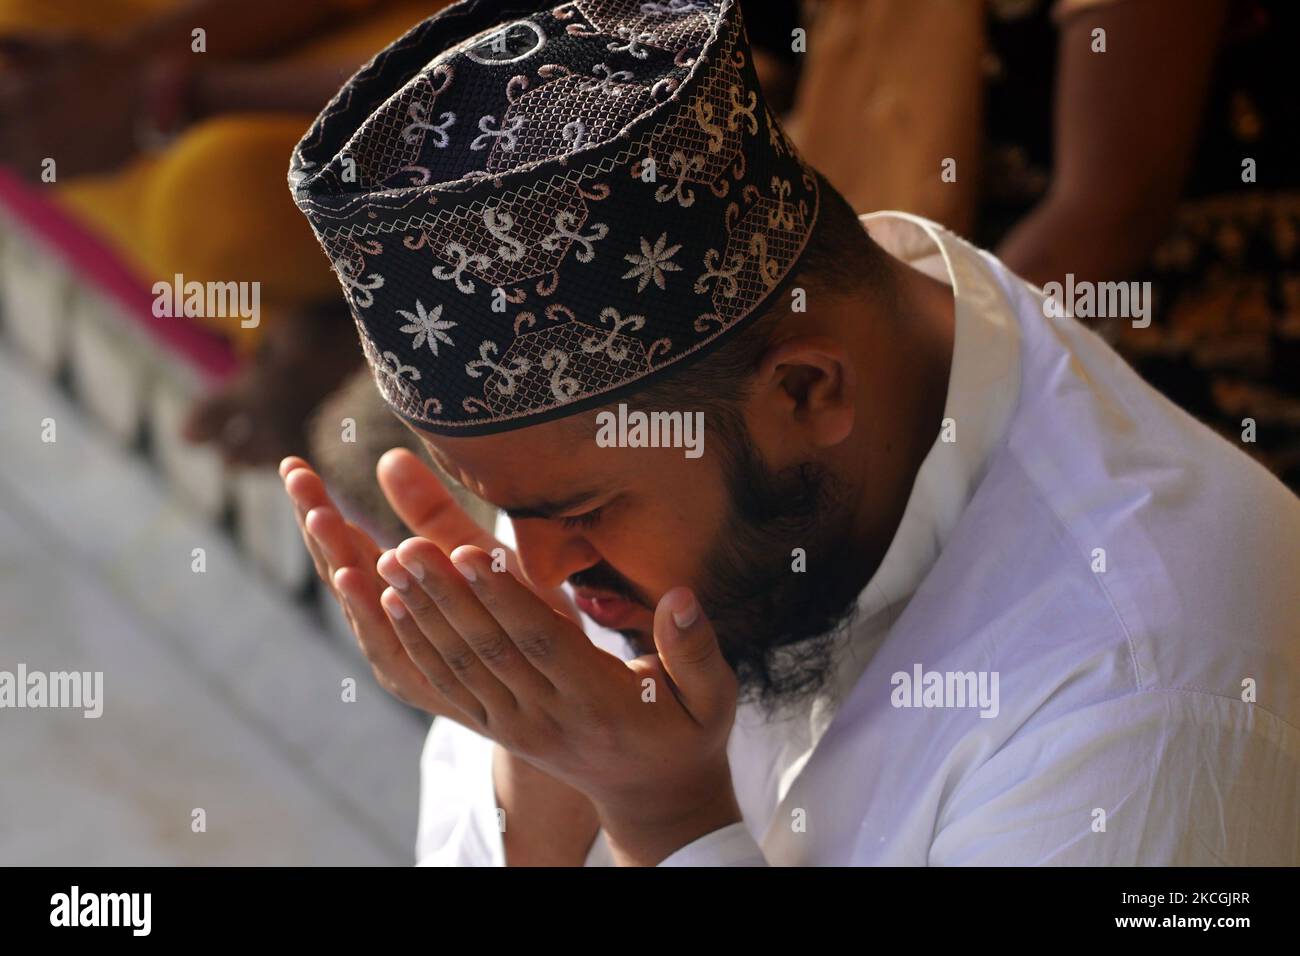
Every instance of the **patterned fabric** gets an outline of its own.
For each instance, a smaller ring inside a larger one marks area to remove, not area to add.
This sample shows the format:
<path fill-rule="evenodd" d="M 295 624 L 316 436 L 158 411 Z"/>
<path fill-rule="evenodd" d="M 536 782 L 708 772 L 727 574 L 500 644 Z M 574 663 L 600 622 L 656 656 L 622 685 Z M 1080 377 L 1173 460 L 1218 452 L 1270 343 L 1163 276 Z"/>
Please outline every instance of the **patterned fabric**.
<path fill-rule="evenodd" d="M 603 404 L 707 350 L 782 291 L 802 253 L 818 211 L 818 182 L 763 101 L 736 0 L 575 0 L 565 3 L 468 0 L 423 23 L 372 61 L 346 85 L 295 149 L 289 177 L 295 200 L 309 219 L 344 288 L 380 391 L 398 413 L 435 434 L 470 435 L 516 428 Z"/>

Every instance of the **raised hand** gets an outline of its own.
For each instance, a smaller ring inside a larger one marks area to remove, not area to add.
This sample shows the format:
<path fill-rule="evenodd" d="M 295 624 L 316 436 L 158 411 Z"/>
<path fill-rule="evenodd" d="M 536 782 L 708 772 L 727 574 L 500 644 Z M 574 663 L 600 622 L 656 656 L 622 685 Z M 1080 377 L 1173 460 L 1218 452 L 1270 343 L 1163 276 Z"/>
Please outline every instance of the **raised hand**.
<path fill-rule="evenodd" d="M 508 571 L 495 571 L 491 556 L 476 546 L 458 547 L 449 556 L 427 539 L 413 537 L 380 557 L 377 568 L 390 585 L 380 600 L 398 640 L 427 681 L 469 718 L 474 729 L 591 800 L 619 861 L 654 864 L 690 841 L 740 819 L 731 782 L 726 747 L 736 708 L 737 680 L 722 655 L 715 634 L 690 590 L 676 587 L 661 599 L 655 615 L 654 636 L 657 652 L 626 662 L 594 646 L 571 619 L 555 610 Z"/>
<path fill-rule="evenodd" d="M 376 680 L 386 691 L 411 706 L 467 724 L 465 716 L 439 693 L 408 657 L 378 602 L 384 584 L 374 569 L 381 550 L 363 530 L 346 521 L 330 499 L 321 479 L 303 458 L 291 457 L 282 460 L 279 471 L 294 507 L 300 529 L 319 576 L 339 602 L 362 651 L 371 666 Z"/>

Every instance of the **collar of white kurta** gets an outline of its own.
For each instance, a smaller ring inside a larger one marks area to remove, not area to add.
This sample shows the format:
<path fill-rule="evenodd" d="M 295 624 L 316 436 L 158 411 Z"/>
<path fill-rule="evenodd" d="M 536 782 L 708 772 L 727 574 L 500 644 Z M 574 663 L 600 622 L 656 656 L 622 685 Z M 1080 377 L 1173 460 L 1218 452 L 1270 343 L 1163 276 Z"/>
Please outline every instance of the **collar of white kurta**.
<path fill-rule="evenodd" d="M 1005 437 L 1020 392 L 1020 337 L 1014 308 L 984 253 L 937 224 L 918 216 L 896 212 L 879 212 L 859 217 L 874 240 L 891 255 L 952 287 L 954 296 L 954 343 L 942 429 L 920 467 L 902 519 L 885 557 L 859 599 L 860 612 L 869 616 L 908 599 L 937 559 L 973 495 L 992 454 Z"/>

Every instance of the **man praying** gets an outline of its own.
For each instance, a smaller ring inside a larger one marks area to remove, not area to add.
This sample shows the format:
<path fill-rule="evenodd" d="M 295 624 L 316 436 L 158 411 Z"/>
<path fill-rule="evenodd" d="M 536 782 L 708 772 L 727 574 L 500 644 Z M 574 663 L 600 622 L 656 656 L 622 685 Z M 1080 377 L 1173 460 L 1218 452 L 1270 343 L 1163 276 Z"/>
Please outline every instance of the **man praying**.
<path fill-rule="evenodd" d="M 380 393 L 419 436 L 441 472 L 503 513 L 495 538 L 462 513 L 439 477 L 410 451 L 389 452 L 377 480 L 415 536 L 386 551 L 343 517 L 306 461 L 290 457 L 280 467 L 318 570 L 338 598 L 383 688 L 436 716 L 423 756 L 418 862 L 485 865 L 1300 864 L 1300 502 L 1262 468 L 1145 385 L 1108 346 L 990 256 L 927 220 L 886 211 L 860 217 L 798 153 L 763 100 L 736 0 L 467 0 L 431 18 L 375 58 L 345 86 L 294 151 L 289 184 L 339 277 Z M 633 412 L 701 416 L 700 455 L 665 442 L 616 440 Z M 864 164 L 890 143 L 861 143 Z"/>

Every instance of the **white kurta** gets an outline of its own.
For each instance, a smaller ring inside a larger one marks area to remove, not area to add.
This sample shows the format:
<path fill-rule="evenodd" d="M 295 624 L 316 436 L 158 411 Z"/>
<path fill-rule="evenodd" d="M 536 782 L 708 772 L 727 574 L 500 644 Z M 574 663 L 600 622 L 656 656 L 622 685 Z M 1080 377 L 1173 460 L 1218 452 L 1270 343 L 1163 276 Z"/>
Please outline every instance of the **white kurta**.
<path fill-rule="evenodd" d="M 1072 319 L 1046 318 L 1041 293 L 933 222 L 892 212 L 862 217 L 870 233 L 888 252 L 954 287 L 956 339 L 945 413 L 956 434 L 938 438 L 921 468 L 895 539 L 866 589 L 827 695 L 776 722 L 742 706 L 727 749 L 743 821 L 677 850 L 663 865 L 1188 864 L 1300 864 L 1300 501 L 1260 466 L 1157 394 L 1099 339 Z M 505 863 L 491 778 L 491 743 L 449 720 L 433 726 L 424 750 L 417 859 L 425 865 Z M 952 696 L 932 706 L 897 675 L 970 675 L 996 691 L 996 708 Z M 589 627 L 593 642 L 626 657 L 620 637 Z M 607 848 L 598 837 L 587 864 L 609 863 Z"/>

